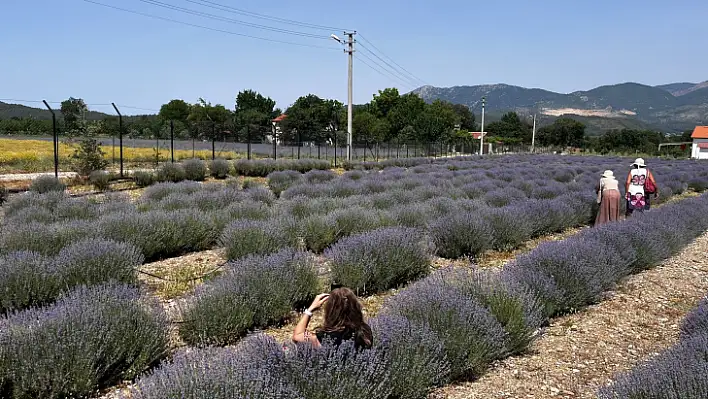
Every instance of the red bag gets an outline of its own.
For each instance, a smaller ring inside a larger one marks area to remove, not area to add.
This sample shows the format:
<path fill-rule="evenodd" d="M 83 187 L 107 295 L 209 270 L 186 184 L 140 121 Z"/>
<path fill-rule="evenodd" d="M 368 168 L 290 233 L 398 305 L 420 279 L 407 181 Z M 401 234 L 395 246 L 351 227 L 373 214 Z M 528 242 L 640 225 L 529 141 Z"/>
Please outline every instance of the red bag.
<path fill-rule="evenodd" d="M 656 193 L 656 189 L 657 189 L 652 179 L 651 180 L 647 174 L 647 178 L 645 182 L 644 189 L 646 194 L 652 194 Z"/>

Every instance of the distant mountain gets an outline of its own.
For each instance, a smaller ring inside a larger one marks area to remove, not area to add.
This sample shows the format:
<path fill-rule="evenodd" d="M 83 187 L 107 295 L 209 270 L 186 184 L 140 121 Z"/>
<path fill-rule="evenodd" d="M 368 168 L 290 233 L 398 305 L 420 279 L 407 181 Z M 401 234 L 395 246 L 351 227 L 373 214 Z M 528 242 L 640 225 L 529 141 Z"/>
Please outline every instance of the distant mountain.
<path fill-rule="evenodd" d="M 678 93 L 696 86 L 696 83 L 682 82 L 678 83 L 672 83 L 663 85 L 655 86 L 657 88 L 667 91 L 676 96 Z"/>
<path fill-rule="evenodd" d="M 52 116 L 51 112 L 45 108 L 37 108 L 16 104 L 12 104 L 0 102 L 0 119 L 21 118 L 33 118 L 39 120 L 51 120 Z M 95 111 L 88 111 L 86 114 L 86 120 L 100 120 L 110 116 L 107 114 Z M 62 117 L 60 112 L 57 108 L 55 111 L 58 119 Z"/>
<path fill-rule="evenodd" d="M 523 114 L 538 113 L 551 117 L 568 115 L 587 123 L 590 131 L 600 133 L 607 130 L 626 127 L 659 129 L 668 133 L 683 131 L 708 121 L 708 81 L 700 84 L 688 83 L 675 83 L 654 87 L 632 82 L 598 87 L 587 91 L 579 91 L 567 94 L 558 93 L 537 88 L 527 88 L 502 84 L 470 86 L 459 86 L 444 88 L 425 86 L 412 91 L 429 102 L 439 99 L 467 105 L 479 112 L 480 98 L 486 97 L 486 109 L 493 113 L 513 110 Z"/>

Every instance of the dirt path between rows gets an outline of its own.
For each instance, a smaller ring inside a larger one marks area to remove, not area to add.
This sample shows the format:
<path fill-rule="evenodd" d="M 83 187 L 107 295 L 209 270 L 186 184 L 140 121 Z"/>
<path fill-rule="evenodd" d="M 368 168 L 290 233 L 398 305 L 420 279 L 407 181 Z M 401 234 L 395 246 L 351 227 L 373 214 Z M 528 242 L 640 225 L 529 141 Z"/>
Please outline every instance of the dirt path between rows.
<path fill-rule="evenodd" d="M 464 383 L 441 388 L 430 395 L 430 399 L 496 398 L 513 399 L 550 398 L 595 398 L 597 389 L 611 380 L 616 373 L 627 370 L 676 342 L 682 319 L 708 291 L 708 232 L 678 254 L 656 268 L 628 278 L 604 301 L 577 314 L 555 319 L 551 325 L 533 345 L 529 354 L 500 361 L 476 382 Z"/>

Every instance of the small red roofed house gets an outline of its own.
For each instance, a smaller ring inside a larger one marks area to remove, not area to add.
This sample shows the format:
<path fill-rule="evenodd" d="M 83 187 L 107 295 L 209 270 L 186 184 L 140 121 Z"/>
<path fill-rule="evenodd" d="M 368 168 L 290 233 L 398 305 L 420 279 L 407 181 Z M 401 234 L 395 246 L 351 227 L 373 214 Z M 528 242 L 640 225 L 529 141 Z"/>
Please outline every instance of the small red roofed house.
<path fill-rule="evenodd" d="M 697 159 L 701 159 L 708 160 L 708 126 L 697 126 L 694 130 L 691 136 L 693 141 L 692 148 L 692 158 Z"/>

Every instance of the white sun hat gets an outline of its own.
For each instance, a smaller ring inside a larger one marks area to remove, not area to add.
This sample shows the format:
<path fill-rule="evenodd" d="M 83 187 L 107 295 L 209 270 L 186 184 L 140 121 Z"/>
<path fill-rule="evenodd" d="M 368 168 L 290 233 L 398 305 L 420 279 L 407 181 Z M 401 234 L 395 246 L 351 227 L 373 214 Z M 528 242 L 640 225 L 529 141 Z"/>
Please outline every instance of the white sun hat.
<path fill-rule="evenodd" d="M 633 166 L 646 167 L 645 162 L 643 158 L 637 158 L 632 165 Z"/>
<path fill-rule="evenodd" d="M 609 170 L 605 170 L 601 176 L 604 178 L 614 178 L 614 176 L 613 171 Z"/>

